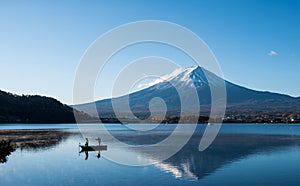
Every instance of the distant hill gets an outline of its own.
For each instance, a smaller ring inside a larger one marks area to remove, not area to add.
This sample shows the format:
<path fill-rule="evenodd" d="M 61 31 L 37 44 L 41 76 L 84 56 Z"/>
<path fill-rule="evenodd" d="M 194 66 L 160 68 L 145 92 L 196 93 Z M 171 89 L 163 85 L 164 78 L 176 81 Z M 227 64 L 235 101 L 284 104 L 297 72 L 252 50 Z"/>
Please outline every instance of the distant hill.
<path fill-rule="evenodd" d="M 167 107 L 167 116 L 175 116 L 180 114 L 180 98 L 174 86 L 175 84 L 183 93 L 190 106 L 190 113 L 193 113 L 193 109 L 195 105 L 194 101 L 189 99 L 190 91 L 190 87 L 195 86 L 197 91 L 201 109 L 201 115 L 208 115 L 210 111 L 211 97 L 209 82 L 211 82 L 210 86 L 215 86 L 217 89 L 220 85 L 220 82 L 224 80 L 212 73 L 199 67 L 193 67 L 182 70 L 180 73 L 174 73 L 167 81 L 161 82 L 145 89 L 129 94 L 130 108 L 136 117 L 143 119 L 150 116 L 149 104 L 150 100 L 156 97 L 160 97 L 164 100 Z M 286 95 L 275 93 L 253 90 L 225 81 L 225 84 L 227 93 L 227 102 L 226 115 L 239 114 L 252 115 L 265 114 L 300 113 L 300 98 L 297 98 Z M 114 117 L 114 112 L 112 108 L 112 99 L 106 99 L 104 100 L 96 101 L 97 109 L 100 117 Z M 115 98 L 113 98 L 118 108 L 122 108 L 122 105 L 126 105 L 126 96 Z M 90 113 L 90 104 L 84 104 L 73 106 L 78 109 Z M 127 110 L 121 110 L 124 116 L 124 118 L 129 111 Z M 159 107 L 154 109 L 159 113 L 161 108 Z"/>
<path fill-rule="evenodd" d="M 75 123 L 74 115 L 72 108 L 66 105 L 61 103 L 57 100 L 52 98 L 42 96 L 34 95 L 23 95 L 21 96 L 2 91 L 0 89 L 0 123 Z M 80 117 L 87 119 L 91 117 L 81 112 L 76 111 Z"/>

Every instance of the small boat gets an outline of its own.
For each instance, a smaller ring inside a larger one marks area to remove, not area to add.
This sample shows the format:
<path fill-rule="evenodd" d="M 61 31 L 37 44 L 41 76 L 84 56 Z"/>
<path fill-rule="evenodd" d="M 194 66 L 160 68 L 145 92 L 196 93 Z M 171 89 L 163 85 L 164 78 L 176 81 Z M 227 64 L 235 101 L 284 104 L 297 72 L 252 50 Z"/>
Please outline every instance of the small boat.
<path fill-rule="evenodd" d="M 101 150 L 102 151 L 106 151 L 107 149 L 107 145 L 89 146 L 80 145 L 82 153 L 84 151 L 97 151 Z"/>

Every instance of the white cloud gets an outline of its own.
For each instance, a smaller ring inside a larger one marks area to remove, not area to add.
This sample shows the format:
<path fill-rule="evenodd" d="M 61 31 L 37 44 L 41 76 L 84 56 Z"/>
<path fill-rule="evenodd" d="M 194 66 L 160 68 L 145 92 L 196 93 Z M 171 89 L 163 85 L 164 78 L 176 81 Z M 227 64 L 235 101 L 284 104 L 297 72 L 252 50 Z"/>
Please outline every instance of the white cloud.
<path fill-rule="evenodd" d="M 271 56 L 277 56 L 278 54 L 276 51 L 272 50 L 268 52 L 268 55 Z"/>

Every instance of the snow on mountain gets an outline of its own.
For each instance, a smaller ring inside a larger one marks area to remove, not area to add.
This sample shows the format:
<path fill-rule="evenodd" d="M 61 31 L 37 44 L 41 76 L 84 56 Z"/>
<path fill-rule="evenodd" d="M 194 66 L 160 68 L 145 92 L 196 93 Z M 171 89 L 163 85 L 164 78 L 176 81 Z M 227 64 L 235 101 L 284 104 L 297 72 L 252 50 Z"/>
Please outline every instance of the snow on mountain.
<path fill-rule="evenodd" d="M 147 84 L 147 86 L 143 85 L 144 88 L 148 88 L 152 86 L 156 86 L 156 90 L 158 88 L 162 88 L 162 86 L 166 86 L 164 88 L 168 87 L 169 89 L 170 85 L 172 85 L 178 87 L 186 88 L 189 87 L 196 87 L 200 88 L 206 86 L 208 87 L 209 85 L 214 86 L 222 86 L 221 82 L 222 83 L 224 83 L 223 79 L 208 71 L 198 66 L 193 66 L 185 69 L 181 68 L 176 69 L 176 70 L 169 74 L 163 76 L 154 80 Z M 165 82 L 169 82 L 169 86 L 165 84 L 160 84 Z"/>
<path fill-rule="evenodd" d="M 264 111 L 265 112 L 277 113 L 286 112 L 295 112 L 295 109 L 300 112 L 300 99 L 291 97 L 287 95 L 261 91 L 256 91 L 232 83 L 225 80 L 211 72 L 200 67 L 197 66 L 184 69 L 177 69 L 173 72 L 164 76 L 163 76 L 149 87 L 133 93 L 129 94 L 130 101 L 129 105 L 131 110 L 128 109 L 125 95 L 118 98 L 113 98 L 116 106 L 125 112 L 135 112 L 135 116 L 139 114 L 146 118 L 149 116 L 149 103 L 153 98 L 158 97 L 164 100 L 167 110 L 167 114 L 179 113 L 181 106 L 180 101 L 182 97 L 190 107 L 189 113 L 192 113 L 197 104 L 193 98 L 190 98 L 192 91 L 196 89 L 200 103 L 201 111 L 205 114 L 210 113 L 211 97 L 211 90 L 218 91 L 218 87 L 224 88 L 225 84 L 226 92 L 227 107 L 226 112 L 235 113 L 255 113 Z M 115 113 L 111 103 L 112 99 L 107 99 L 95 102 L 99 113 Z M 161 107 L 153 108 L 158 112 L 160 112 Z M 86 103 L 83 107 L 88 107 Z M 80 108 L 80 105 L 75 108 Z M 85 111 L 86 109 L 79 109 Z M 178 89 L 180 93 L 179 96 Z"/>

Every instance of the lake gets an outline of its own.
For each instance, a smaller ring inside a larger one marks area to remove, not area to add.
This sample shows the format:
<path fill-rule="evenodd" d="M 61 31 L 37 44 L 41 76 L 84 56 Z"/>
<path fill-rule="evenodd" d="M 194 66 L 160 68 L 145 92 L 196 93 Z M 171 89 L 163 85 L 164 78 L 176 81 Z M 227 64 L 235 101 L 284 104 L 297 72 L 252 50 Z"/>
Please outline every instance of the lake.
<path fill-rule="evenodd" d="M 180 141 L 176 141 L 168 145 L 163 145 L 149 150 L 147 147 L 158 143 L 167 138 L 175 131 L 176 125 L 161 125 L 153 129 L 153 125 L 144 125 L 152 129 L 148 131 L 136 131 L 130 128 L 133 125 L 122 125 L 116 124 L 106 125 L 102 128 L 95 124 L 82 125 L 70 124 L 57 125 L 29 124 L 1 124 L 0 129 L 0 139 L 10 140 L 17 145 L 16 150 L 6 157 L 5 161 L 0 164 L 0 185 L 126 185 L 234 185 L 300 185 L 300 125 L 272 124 L 223 124 L 217 137 L 207 149 L 201 152 L 197 149 L 206 125 L 197 125 L 193 134 L 184 146 L 167 159 L 162 158 L 172 151 Z M 89 144 L 96 145 L 98 135 L 102 139 L 101 144 L 107 145 L 107 150 L 99 151 L 80 152 L 79 143 L 84 144 L 85 137 L 89 137 Z M 194 126 L 186 125 L 187 129 L 178 135 L 178 140 L 186 138 L 185 131 Z"/>

